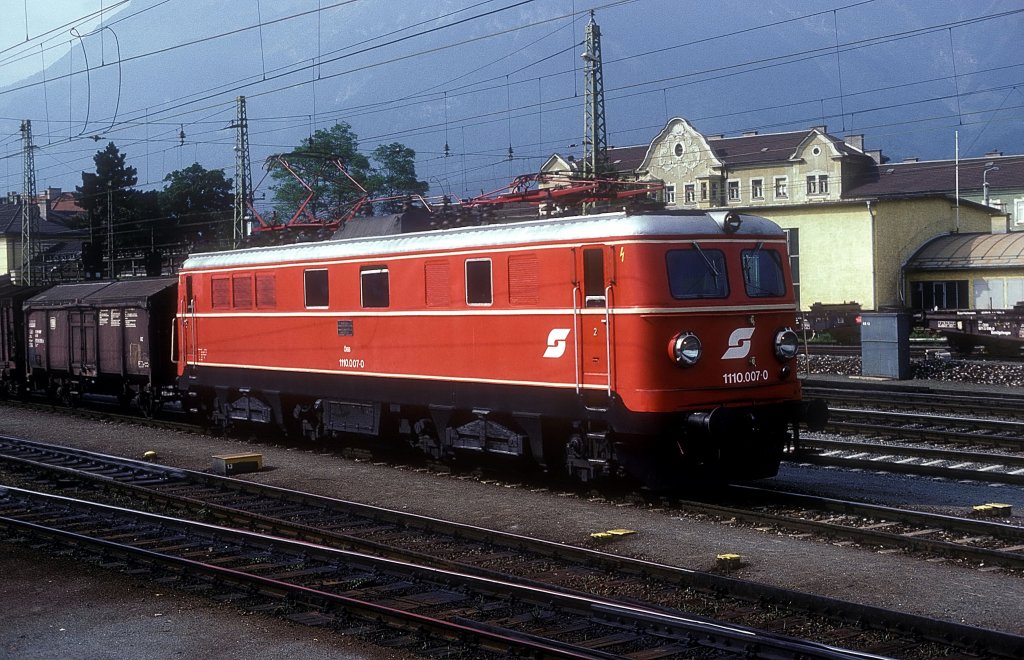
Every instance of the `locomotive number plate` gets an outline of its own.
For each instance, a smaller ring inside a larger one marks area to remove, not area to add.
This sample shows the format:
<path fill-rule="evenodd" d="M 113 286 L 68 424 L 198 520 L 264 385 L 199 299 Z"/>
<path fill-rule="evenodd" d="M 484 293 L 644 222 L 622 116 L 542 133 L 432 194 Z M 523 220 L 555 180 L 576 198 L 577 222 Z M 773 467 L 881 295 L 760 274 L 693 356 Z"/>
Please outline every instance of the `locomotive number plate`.
<path fill-rule="evenodd" d="M 737 372 L 727 373 L 723 374 L 723 382 L 728 385 L 735 384 L 746 384 L 766 381 L 770 378 L 768 370 L 752 370 L 754 371 Z"/>

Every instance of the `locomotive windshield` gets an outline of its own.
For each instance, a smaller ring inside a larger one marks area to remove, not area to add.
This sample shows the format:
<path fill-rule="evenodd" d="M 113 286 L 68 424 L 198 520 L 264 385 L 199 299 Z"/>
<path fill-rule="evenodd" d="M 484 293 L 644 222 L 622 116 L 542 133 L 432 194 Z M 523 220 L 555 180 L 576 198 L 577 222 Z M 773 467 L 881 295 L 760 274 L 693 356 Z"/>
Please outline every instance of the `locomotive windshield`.
<path fill-rule="evenodd" d="M 728 297 L 728 284 L 724 253 L 718 250 L 703 249 L 695 242 L 691 250 L 669 250 L 666 256 L 671 295 L 676 299 L 723 298 Z"/>
<path fill-rule="evenodd" d="M 765 249 L 760 243 L 754 250 L 743 250 L 741 256 L 746 294 L 751 297 L 777 297 L 785 295 L 786 289 L 782 265 L 782 257 L 778 251 L 771 249 Z"/>

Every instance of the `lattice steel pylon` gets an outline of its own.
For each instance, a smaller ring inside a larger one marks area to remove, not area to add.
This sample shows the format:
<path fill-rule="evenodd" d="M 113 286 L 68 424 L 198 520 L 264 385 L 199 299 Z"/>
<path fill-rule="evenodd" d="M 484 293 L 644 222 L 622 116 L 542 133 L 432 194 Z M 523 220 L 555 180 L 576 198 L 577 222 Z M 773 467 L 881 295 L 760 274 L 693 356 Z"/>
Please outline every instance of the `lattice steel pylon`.
<path fill-rule="evenodd" d="M 592 10 L 590 20 L 585 31 L 585 50 L 582 55 L 585 63 L 584 75 L 585 79 L 585 122 L 583 175 L 587 178 L 597 178 L 607 170 L 607 135 L 605 119 L 605 103 L 601 51 L 601 35 Z"/>
<path fill-rule="evenodd" d="M 237 115 L 236 120 L 231 126 L 236 129 L 236 164 L 234 186 L 233 247 L 238 247 L 244 237 L 248 236 L 249 230 L 248 222 L 249 208 L 252 201 L 252 185 L 245 97 L 240 95 L 237 99 Z"/>
<path fill-rule="evenodd" d="M 34 271 L 36 267 L 37 258 L 41 251 L 38 244 L 38 224 L 39 210 L 37 206 L 36 180 L 34 162 L 34 147 L 32 137 L 30 120 L 24 120 L 21 125 L 24 160 L 23 188 L 21 212 L 21 267 L 19 275 L 22 282 L 27 285 L 32 285 L 36 280 Z"/>

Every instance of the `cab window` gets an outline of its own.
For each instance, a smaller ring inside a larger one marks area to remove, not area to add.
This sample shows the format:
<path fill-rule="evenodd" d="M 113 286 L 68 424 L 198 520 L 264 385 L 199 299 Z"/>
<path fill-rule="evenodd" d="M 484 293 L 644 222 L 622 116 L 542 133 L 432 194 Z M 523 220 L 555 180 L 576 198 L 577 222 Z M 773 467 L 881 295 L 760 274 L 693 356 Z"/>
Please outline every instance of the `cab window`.
<path fill-rule="evenodd" d="M 703 248 L 695 242 L 691 249 L 669 250 L 666 255 L 668 275 L 671 295 L 676 299 L 724 298 L 728 296 L 729 290 L 724 253 L 719 250 Z"/>
<path fill-rule="evenodd" d="M 745 289 L 748 296 L 753 297 L 780 297 L 786 295 L 786 288 L 781 255 L 777 250 L 758 247 L 752 250 L 743 250 L 741 255 Z"/>

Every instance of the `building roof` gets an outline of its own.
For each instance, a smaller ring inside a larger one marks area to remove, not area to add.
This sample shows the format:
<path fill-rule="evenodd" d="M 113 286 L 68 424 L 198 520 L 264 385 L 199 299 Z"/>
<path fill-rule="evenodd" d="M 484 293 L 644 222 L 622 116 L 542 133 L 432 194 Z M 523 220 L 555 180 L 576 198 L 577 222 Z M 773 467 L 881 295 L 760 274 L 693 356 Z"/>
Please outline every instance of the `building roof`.
<path fill-rule="evenodd" d="M 21 224 L 22 202 L 0 203 L 0 236 L 7 235 L 21 235 Z M 38 235 L 50 237 L 66 235 L 73 235 L 80 233 L 68 227 L 63 221 L 64 214 L 51 212 L 46 219 L 39 217 L 37 227 Z"/>
<path fill-rule="evenodd" d="M 1024 233 L 1015 232 L 1002 234 L 992 234 L 970 233 L 944 235 L 931 240 L 918 250 L 907 263 L 907 270 L 952 270 L 990 268 L 1024 268 Z"/>
<path fill-rule="evenodd" d="M 650 145 L 645 144 L 626 147 L 612 147 L 608 149 L 606 153 L 609 167 L 616 172 L 634 172 L 643 162 Z"/>
<path fill-rule="evenodd" d="M 866 180 L 843 192 L 845 197 L 866 197 L 907 196 L 955 193 L 957 186 L 957 165 L 955 160 L 938 160 L 880 164 L 874 171 L 866 174 Z M 960 160 L 959 166 L 959 186 L 961 191 L 980 191 L 983 187 L 983 179 L 989 183 L 991 190 L 1024 187 L 1024 156 L 993 156 Z"/>
<path fill-rule="evenodd" d="M 828 134 L 823 127 L 799 131 L 769 134 L 754 134 L 735 137 L 706 137 L 708 143 L 716 157 L 728 166 L 756 165 L 765 163 L 789 160 L 797 154 L 799 147 L 816 133 L 829 140 L 841 156 L 866 156 L 863 152 Z"/>
<path fill-rule="evenodd" d="M 51 201 L 50 206 L 50 211 L 69 216 L 77 214 L 86 214 L 85 210 L 78 202 L 78 197 L 75 193 L 69 192 L 62 192 L 56 199 Z"/>

